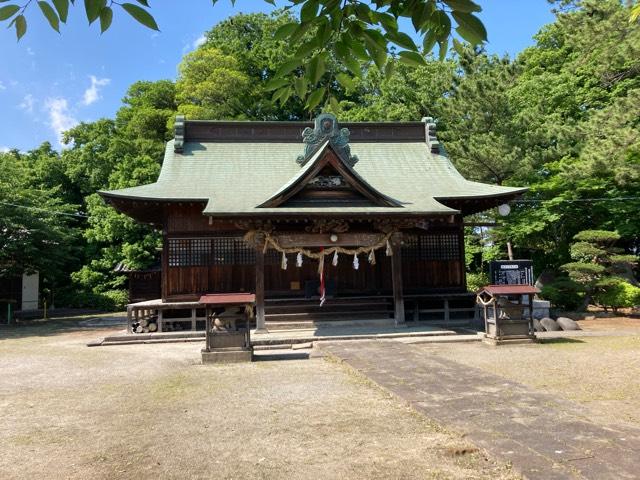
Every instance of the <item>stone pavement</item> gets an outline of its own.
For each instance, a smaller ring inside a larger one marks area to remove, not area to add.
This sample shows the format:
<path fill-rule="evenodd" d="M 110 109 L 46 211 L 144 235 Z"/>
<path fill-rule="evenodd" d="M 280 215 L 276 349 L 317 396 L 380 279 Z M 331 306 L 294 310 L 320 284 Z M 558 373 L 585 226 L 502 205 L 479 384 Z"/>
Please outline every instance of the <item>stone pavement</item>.
<path fill-rule="evenodd" d="M 640 479 L 640 430 L 631 426 L 612 425 L 604 426 L 590 422 L 586 412 L 579 405 L 532 389 L 504 378 L 445 359 L 415 346 L 394 341 L 361 341 L 322 344 L 321 350 L 340 359 L 398 397 L 406 401 L 416 410 L 445 427 L 457 431 L 496 458 L 509 463 L 527 479 L 551 480 L 556 479 Z"/>

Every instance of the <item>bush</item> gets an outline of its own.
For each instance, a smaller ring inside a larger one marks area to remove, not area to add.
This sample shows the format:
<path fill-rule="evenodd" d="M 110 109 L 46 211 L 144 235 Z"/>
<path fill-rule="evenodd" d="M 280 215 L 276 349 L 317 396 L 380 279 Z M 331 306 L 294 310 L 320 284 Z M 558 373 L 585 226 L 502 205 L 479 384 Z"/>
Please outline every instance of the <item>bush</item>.
<path fill-rule="evenodd" d="M 640 304 L 640 288 L 637 287 L 620 278 L 609 278 L 597 284 L 598 290 L 594 295 L 594 301 L 598 304 L 606 308 L 611 308 L 615 311 L 619 308 L 633 307 Z"/>
<path fill-rule="evenodd" d="M 483 273 L 477 273 L 467 272 L 466 274 L 467 290 L 474 292 L 478 290 L 482 287 L 487 285 L 490 283 L 487 274 Z"/>
<path fill-rule="evenodd" d="M 577 283 L 570 279 L 564 278 L 560 278 L 542 287 L 540 296 L 544 299 L 550 301 L 553 306 L 561 310 L 569 311 L 574 310 L 581 306 L 583 300 L 582 287 Z"/>
<path fill-rule="evenodd" d="M 105 311 L 113 311 L 122 310 L 128 302 L 128 295 L 127 291 L 121 290 L 112 290 L 102 293 L 97 293 L 82 291 L 70 291 L 60 292 L 56 297 L 56 304 L 58 307 L 79 308 L 84 308 Z"/>

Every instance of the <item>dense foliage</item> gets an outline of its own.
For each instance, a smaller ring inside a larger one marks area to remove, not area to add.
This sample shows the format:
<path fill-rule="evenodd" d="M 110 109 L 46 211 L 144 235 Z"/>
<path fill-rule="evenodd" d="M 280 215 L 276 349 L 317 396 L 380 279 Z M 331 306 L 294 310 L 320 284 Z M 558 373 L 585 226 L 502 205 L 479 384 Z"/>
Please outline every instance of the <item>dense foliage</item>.
<path fill-rule="evenodd" d="M 473 220 L 484 223 L 498 222 L 499 228 L 469 228 L 467 238 L 467 262 L 470 284 L 482 283 L 487 260 L 506 257 L 506 242 L 510 241 L 517 257 L 534 259 L 536 273 L 545 270 L 559 274 L 581 247 L 587 253 L 588 245 L 572 244 L 575 235 L 584 230 L 616 230 L 618 254 L 636 255 L 640 246 L 640 75 L 640 25 L 629 22 L 630 9 L 617 0 L 557 1 L 557 19 L 536 35 L 536 43 L 514 59 L 486 55 L 479 49 L 461 45 L 444 62 L 429 57 L 424 65 L 412 66 L 390 59 L 391 68 L 369 61 L 360 75 L 341 82 L 337 77 L 342 68 L 332 56 L 327 56 L 323 74 L 332 76 L 332 99 L 323 108 L 335 111 L 342 120 L 418 120 L 425 115 L 437 118 L 439 135 L 452 161 L 467 178 L 492 183 L 530 186 L 530 193 L 512 205 L 512 214 L 504 218 L 487 211 Z M 118 299 L 125 279 L 115 267 L 142 268 L 158 260 L 159 234 L 106 206 L 95 192 L 152 182 L 156 179 L 176 112 L 195 118 L 281 120 L 309 118 L 320 110 L 320 105 L 311 114 L 302 99 L 290 94 L 272 99 L 274 75 L 293 58 L 290 46 L 273 34 L 295 20 L 289 12 L 271 14 L 238 15 L 222 22 L 206 33 L 206 43 L 183 58 L 176 81 L 138 82 L 131 86 L 115 118 L 80 124 L 66 133 L 67 148 L 58 154 L 47 143 L 33 151 L 0 153 L 0 276 L 27 270 L 38 270 L 54 289 L 83 293 L 70 298 Z M 559 277 L 558 283 L 547 288 L 548 298 L 570 305 L 578 302 L 585 286 Z M 611 287 L 618 297 L 635 298 L 626 287 Z M 313 91 L 310 84 L 297 83 L 296 89 Z M 629 268 L 624 275 L 628 284 L 636 272 Z M 316 32 L 307 30 L 301 39 L 313 39 Z"/>
<path fill-rule="evenodd" d="M 360 77 L 371 61 L 380 69 L 391 75 L 394 60 L 413 66 L 426 64 L 424 56 L 438 43 L 440 59 L 444 59 L 451 41 L 456 50 L 463 48 L 459 38 L 476 46 L 487 40 L 486 28 L 476 15 L 483 8 L 471 0 L 290 0 L 282 2 L 285 11 L 296 10 L 296 16 L 291 16 L 273 32 L 273 38 L 298 46 L 270 77 L 270 89 L 275 91 L 272 98 L 284 104 L 295 93 L 310 111 L 325 101 L 336 103 L 336 81 L 346 88 L 350 87 L 353 77 Z M 89 25 L 99 20 L 101 33 L 109 29 L 113 20 L 114 6 L 119 7 L 141 24 L 153 30 L 159 30 L 147 0 L 134 0 L 138 3 L 108 2 L 104 0 L 84 0 L 84 8 Z M 13 3 L 0 7 L 0 20 L 14 27 L 18 41 L 27 31 L 27 10 L 33 0 L 2 0 Z M 60 33 L 60 23 L 66 23 L 69 9 L 75 5 L 75 0 L 41 0 L 36 3 L 51 27 Z M 404 22 L 408 23 L 413 26 L 413 35 L 421 40 L 419 44 L 399 26 Z M 226 67 L 231 60 L 220 58 Z M 275 0 L 265 0 L 269 4 L 276 6 Z M 453 28 L 458 35 L 454 39 Z"/>
<path fill-rule="evenodd" d="M 585 305 L 592 301 L 606 308 L 610 307 L 615 310 L 622 307 L 631 307 L 640 303 L 640 288 L 634 285 L 636 282 L 632 272 L 637 263 L 637 256 L 626 254 L 623 249 L 615 246 L 620 239 L 620 235 L 616 231 L 596 230 L 585 230 L 576 234 L 570 248 L 570 254 L 572 261 L 561 266 L 562 270 L 568 273 L 569 278 L 581 286 L 585 296 Z"/>

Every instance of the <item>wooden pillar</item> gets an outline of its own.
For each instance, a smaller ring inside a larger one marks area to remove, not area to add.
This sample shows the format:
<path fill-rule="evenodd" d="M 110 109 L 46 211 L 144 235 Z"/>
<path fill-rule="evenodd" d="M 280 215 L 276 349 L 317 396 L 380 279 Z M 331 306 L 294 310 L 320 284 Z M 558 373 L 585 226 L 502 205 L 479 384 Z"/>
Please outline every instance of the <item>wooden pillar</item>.
<path fill-rule="evenodd" d="M 449 324 L 450 320 L 450 313 L 449 304 L 449 300 L 450 299 L 446 298 L 444 300 L 444 318 L 445 324 Z"/>
<path fill-rule="evenodd" d="M 169 252 L 168 243 L 169 243 L 167 234 L 165 229 L 163 232 L 162 242 L 161 265 L 162 263 L 161 272 L 161 294 L 162 302 L 166 302 L 166 300 L 169 294 Z"/>
<path fill-rule="evenodd" d="M 401 236 L 401 233 L 395 233 L 392 238 L 392 256 L 391 260 L 392 268 L 392 277 L 394 304 L 394 321 L 396 326 L 406 326 L 405 317 L 403 291 L 402 278 Z"/>
<path fill-rule="evenodd" d="M 194 331 L 196 330 L 196 319 L 197 311 L 195 307 L 191 309 L 191 330 Z"/>
<path fill-rule="evenodd" d="M 256 251 L 256 269 L 255 290 L 256 312 L 256 332 L 267 333 L 265 322 L 264 291 L 264 255 L 262 242 L 259 242 Z"/>

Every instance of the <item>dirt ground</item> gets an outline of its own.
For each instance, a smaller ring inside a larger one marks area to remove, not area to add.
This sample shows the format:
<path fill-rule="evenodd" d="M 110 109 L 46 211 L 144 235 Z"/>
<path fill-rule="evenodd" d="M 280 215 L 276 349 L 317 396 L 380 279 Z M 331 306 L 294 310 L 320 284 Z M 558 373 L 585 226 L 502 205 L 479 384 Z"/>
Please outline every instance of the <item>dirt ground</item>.
<path fill-rule="evenodd" d="M 640 318 L 622 317 L 596 317 L 587 315 L 585 318 L 578 321 L 579 325 L 586 331 L 637 331 L 640 335 Z"/>
<path fill-rule="evenodd" d="M 439 346 L 421 345 L 427 351 L 467 365 L 473 366 L 535 388 L 550 394 L 576 402 L 584 406 L 594 421 L 604 423 L 627 423 L 640 427 L 640 330 L 637 335 L 625 336 L 606 336 L 546 339 L 541 344 L 493 347 L 483 344 L 455 344 Z M 588 331 L 605 330 L 606 319 L 596 319 L 597 328 L 584 328 Z M 629 325 L 617 325 L 627 331 Z M 636 324 L 640 324 L 637 319 L 628 319 Z"/>
<path fill-rule="evenodd" d="M 35 478 L 110 478 L 202 478 L 275 479 L 300 478 L 347 479 L 511 479 L 516 477 L 506 465 L 494 463 L 460 437 L 434 425 L 380 389 L 340 365 L 321 359 L 266 361 L 227 366 L 199 365 L 199 343 L 85 347 L 86 342 L 105 335 L 109 330 L 60 328 L 61 321 L 46 325 L 0 329 L 0 479 Z"/>

